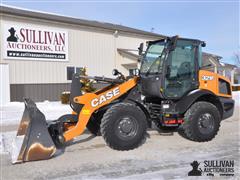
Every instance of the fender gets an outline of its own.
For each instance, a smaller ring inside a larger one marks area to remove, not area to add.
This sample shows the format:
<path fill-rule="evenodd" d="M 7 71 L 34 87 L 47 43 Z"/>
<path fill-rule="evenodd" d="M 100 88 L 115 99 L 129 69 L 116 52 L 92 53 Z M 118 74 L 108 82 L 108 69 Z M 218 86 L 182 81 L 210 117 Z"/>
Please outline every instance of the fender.
<path fill-rule="evenodd" d="M 197 89 L 190 92 L 186 95 L 181 98 L 176 104 L 175 108 L 178 113 L 183 114 L 190 108 L 190 106 L 200 98 L 203 97 L 209 97 L 209 99 L 206 99 L 210 102 L 214 101 L 215 106 L 216 105 L 222 115 L 222 112 L 223 108 L 218 96 L 217 96 L 212 92 L 208 90 L 202 89 Z"/>
<path fill-rule="evenodd" d="M 132 88 L 122 100 L 124 102 L 128 102 L 134 104 L 140 108 L 142 110 L 146 117 L 147 121 L 149 127 L 151 127 L 150 115 L 148 110 L 147 109 L 144 105 L 144 103 L 142 99 L 141 100 L 141 96 L 142 96 L 138 86 L 134 86 L 136 87 Z"/>

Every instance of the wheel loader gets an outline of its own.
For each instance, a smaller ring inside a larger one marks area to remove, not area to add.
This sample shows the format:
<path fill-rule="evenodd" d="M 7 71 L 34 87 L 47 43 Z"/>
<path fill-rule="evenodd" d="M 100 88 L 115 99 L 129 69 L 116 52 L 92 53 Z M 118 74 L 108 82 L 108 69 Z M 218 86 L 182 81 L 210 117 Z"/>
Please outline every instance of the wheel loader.
<path fill-rule="evenodd" d="M 55 155 L 57 150 L 63 148 L 67 143 L 83 133 L 86 128 L 95 135 L 101 135 L 109 147 L 113 149 L 122 151 L 135 149 L 145 142 L 147 135 L 147 128 L 151 128 L 153 122 L 160 129 L 178 129 L 187 139 L 198 142 L 204 142 L 212 140 L 216 135 L 220 127 L 221 120 L 228 118 L 233 115 L 234 103 L 230 81 L 226 78 L 208 70 L 209 66 L 202 66 L 202 49 L 205 45 L 205 42 L 194 39 L 181 38 L 176 36 L 154 41 L 147 42 L 147 47 L 144 52 L 142 42 L 139 47 L 139 60 L 141 65 L 140 69 L 132 76 L 125 77 L 122 73 L 115 69 L 113 71 L 114 78 L 83 76 L 79 74 L 74 74 L 72 80 L 70 98 L 70 105 L 73 113 L 64 115 L 53 121 L 47 121 L 34 102 L 30 99 L 25 99 L 25 108 L 21 122 L 19 126 L 12 154 L 12 163 L 18 163 L 36 160 L 48 159 Z M 81 89 L 82 85 L 80 80 L 83 78 L 93 79 L 97 82 L 103 82 L 109 85 L 92 93 L 88 93 L 82 94 Z"/>

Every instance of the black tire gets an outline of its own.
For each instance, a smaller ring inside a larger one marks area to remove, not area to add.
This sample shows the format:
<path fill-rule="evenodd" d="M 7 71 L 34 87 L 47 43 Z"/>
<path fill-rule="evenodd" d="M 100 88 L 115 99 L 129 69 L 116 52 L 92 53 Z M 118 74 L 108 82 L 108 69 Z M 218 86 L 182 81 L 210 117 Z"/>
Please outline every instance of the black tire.
<path fill-rule="evenodd" d="M 87 124 L 87 126 L 86 126 L 89 131 L 94 135 L 97 136 L 101 136 L 100 127 L 101 121 L 103 114 L 98 113 L 98 114 L 92 116 Z"/>
<path fill-rule="evenodd" d="M 221 119 L 220 114 L 216 106 L 208 102 L 207 102 L 200 101 L 195 103 L 189 108 L 185 114 L 184 118 L 184 122 L 181 127 L 182 131 L 183 131 L 184 137 L 193 141 L 202 142 L 204 142 L 212 140 L 217 134 L 220 127 L 220 123 Z"/>
<path fill-rule="evenodd" d="M 136 148 L 142 145 L 146 140 L 147 134 L 146 129 L 147 131 L 147 122 L 146 117 L 144 113 L 140 108 L 133 104 L 129 103 L 118 103 L 109 108 L 104 115 L 100 126 L 101 133 L 107 145 L 113 149 L 118 150 L 124 151 L 125 150 L 131 150 Z"/>

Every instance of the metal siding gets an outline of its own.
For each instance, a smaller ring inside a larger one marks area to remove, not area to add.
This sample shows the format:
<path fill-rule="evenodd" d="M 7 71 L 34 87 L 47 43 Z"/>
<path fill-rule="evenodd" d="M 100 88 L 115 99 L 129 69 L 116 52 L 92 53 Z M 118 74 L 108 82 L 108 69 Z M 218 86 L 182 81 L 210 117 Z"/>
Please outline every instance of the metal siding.
<path fill-rule="evenodd" d="M 0 62 L 7 63 L 9 64 L 11 101 L 22 101 L 22 97 L 31 97 L 34 101 L 53 100 L 59 100 L 59 97 L 62 91 L 70 90 L 69 83 L 72 81 L 67 81 L 66 70 L 66 66 L 87 67 L 87 71 L 88 75 L 108 76 L 112 77 L 111 72 L 113 68 L 117 68 L 125 74 L 128 75 L 128 70 L 121 65 L 123 63 L 127 61 L 119 55 L 116 48 L 133 49 L 137 49 L 139 43 L 154 39 L 147 38 L 137 35 L 119 34 L 116 38 L 110 31 L 102 31 L 92 28 L 87 28 L 82 26 L 64 25 L 64 24 L 20 17 L 8 17 L 0 15 L 3 20 L 23 23 L 61 28 L 68 31 L 68 44 L 69 53 L 68 51 L 69 62 L 55 62 L 20 60 L 4 60 L 0 52 Z M 0 38 L 0 44 L 2 44 L 2 38 Z M 2 25 L 0 28 L 0 32 L 2 32 Z M 129 62 L 133 60 L 126 60 Z"/>
<path fill-rule="evenodd" d="M 61 28 L 67 30 L 69 35 L 69 62 L 53 62 L 21 60 L 1 60 L 2 61 L 10 64 L 10 84 L 41 83 L 67 83 L 66 74 L 66 67 L 72 65 L 78 67 L 82 67 L 86 66 L 88 69 L 88 75 L 97 75 L 101 74 L 107 76 L 111 75 L 111 71 L 114 65 L 113 58 L 114 60 L 113 34 L 108 33 L 104 33 L 91 30 L 88 31 L 81 28 L 74 27 L 70 26 L 60 26 L 56 24 L 52 23 L 51 27 Z M 9 21 L 32 24 L 36 25 L 36 21 L 32 21 L 21 19 L 16 20 L 15 18 L 3 17 L 4 21 Z M 38 22 L 37 25 L 49 26 L 49 23 L 43 23 Z"/>
<path fill-rule="evenodd" d="M 2 30 L 3 24 L 1 14 L 0 15 L 0 63 L 5 63 L 3 62 L 3 58 L 2 47 L 3 49 L 2 44 L 3 44 L 2 40 L 3 28 Z"/>
<path fill-rule="evenodd" d="M 118 68 L 127 74 L 127 69 L 120 65 L 122 60 L 118 54 L 116 48 L 137 49 L 140 42 L 144 42 L 150 40 L 149 38 L 143 38 L 143 36 L 123 34 L 119 33 L 118 37 L 114 37 L 113 33 L 91 29 L 87 29 L 80 26 L 63 25 L 58 23 L 51 23 L 51 27 L 61 28 L 68 31 L 69 35 L 69 62 L 53 62 L 35 61 L 13 60 L 4 60 L 2 61 L 10 64 L 10 83 L 13 84 L 46 83 L 68 83 L 66 76 L 66 67 L 69 66 L 83 67 L 87 67 L 89 75 L 98 75 L 111 76 L 111 72 L 113 68 Z M 9 17 L 3 16 L 3 21 L 9 21 L 32 24 L 36 25 L 49 26 L 50 23 L 39 21 L 35 21 L 32 19 L 17 17 Z"/>
<path fill-rule="evenodd" d="M 137 51 L 138 48 L 140 43 L 146 43 L 146 41 L 155 40 L 157 39 L 151 38 L 153 39 L 140 37 L 135 37 L 128 35 L 122 34 L 121 36 L 120 34 L 117 40 L 116 47 L 119 48 L 135 50 Z M 128 69 L 122 66 L 122 64 L 131 63 L 138 63 L 134 60 L 123 56 L 118 53 L 117 54 L 117 59 L 116 63 L 117 69 L 123 73 L 123 74 L 128 75 L 129 75 L 129 73 Z"/>

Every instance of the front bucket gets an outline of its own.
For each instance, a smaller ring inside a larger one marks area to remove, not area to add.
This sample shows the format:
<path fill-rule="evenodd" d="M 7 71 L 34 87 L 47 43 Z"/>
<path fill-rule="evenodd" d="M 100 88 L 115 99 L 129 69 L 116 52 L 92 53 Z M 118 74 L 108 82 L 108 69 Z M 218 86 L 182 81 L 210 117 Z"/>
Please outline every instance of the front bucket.
<path fill-rule="evenodd" d="M 25 102 L 25 109 L 19 126 L 15 140 L 13 143 L 12 158 L 12 162 L 13 164 L 18 163 L 37 160 L 42 160 L 51 158 L 55 153 L 56 152 L 56 148 L 54 143 L 48 131 L 47 123 L 44 114 L 39 110 L 34 102 L 30 99 L 25 99 L 24 104 Z"/>

